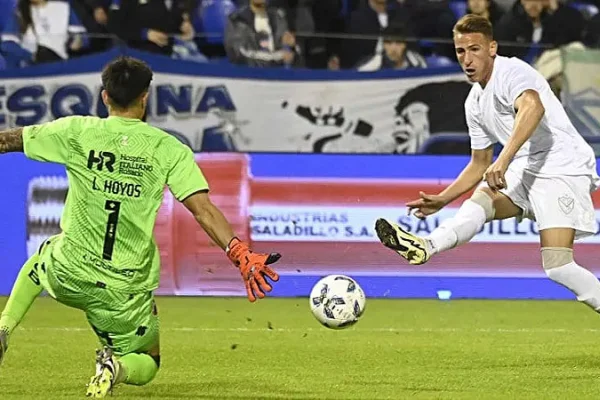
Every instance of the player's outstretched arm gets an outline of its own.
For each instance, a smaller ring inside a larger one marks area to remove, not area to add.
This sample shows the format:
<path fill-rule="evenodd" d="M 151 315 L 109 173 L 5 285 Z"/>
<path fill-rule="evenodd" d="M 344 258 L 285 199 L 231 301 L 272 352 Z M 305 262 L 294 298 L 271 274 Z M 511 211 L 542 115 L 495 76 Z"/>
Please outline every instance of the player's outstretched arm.
<path fill-rule="evenodd" d="M 208 192 L 202 191 L 191 195 L 183 201 L 184 206 L 190 211 L 197 221 L 209 236 L 221 249 L 225 250 L 229 243 L 235 235 L 230 225 L 222 213 L 210 200 Z"/>
<path fill-rule="evenodd" d="M 491 165 L 493 157 L 493 144 L 487 148 L 479 150 L 472 150 L 471 160 L 456 179 L 445 189 L 437 195 L 429 195 L 421 192 L 418 200 L 407 203 L 409 210 L 415 210 L 414 215 L 419 218 L 424 218 L 429 215 L 433 214 L 464 194 L 473 189 L 482 179 L 483 175 L 487 168 Z"/>
<path fill-rule="evenodd" d="M 0 131 L 0 153 L 17 152 L 23 152 L 23 128 L 16 128 L 7 130 L 3 131 Z"/>
<path fill-rule="evenodd" d="M 277 282 L 280 276 L 267 265 L 274 263 L 280 259 L 281 255 L 277 253 L 265 254 L 255 253 L 251 251 L 248 244 L 237 238 L 225 216 L 211 201 L 206 190 L 189 195 L 183 202 L 184 206 L 191 212 L 197 221 L 213 241 L 226 251 L 228 257 L 240 270 L 247 292 L 249 300 L 253 303 L 257 298 L 265 298 L 265 292 L 270 292 L 272 288 L 265 277 Z"/>

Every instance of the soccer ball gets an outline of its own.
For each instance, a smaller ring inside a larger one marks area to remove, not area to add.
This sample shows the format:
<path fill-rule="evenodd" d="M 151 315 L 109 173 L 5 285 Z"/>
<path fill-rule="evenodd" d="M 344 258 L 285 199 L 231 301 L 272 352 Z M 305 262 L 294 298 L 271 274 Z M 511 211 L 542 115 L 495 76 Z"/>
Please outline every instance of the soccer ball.
<path fill-rule="evenodd" d="M 326 327 L 333 329 L 341 329 L 349 327 L 355 324 L 359 319 L 365 310 L 366 300 L 365 295 L 362 289 L 355 280 L 347 276 L 341 275 L 329 275 L 318 281 L 314 286 L 310 294 L 310 307 L 313 314 L 318 321 Z"/>

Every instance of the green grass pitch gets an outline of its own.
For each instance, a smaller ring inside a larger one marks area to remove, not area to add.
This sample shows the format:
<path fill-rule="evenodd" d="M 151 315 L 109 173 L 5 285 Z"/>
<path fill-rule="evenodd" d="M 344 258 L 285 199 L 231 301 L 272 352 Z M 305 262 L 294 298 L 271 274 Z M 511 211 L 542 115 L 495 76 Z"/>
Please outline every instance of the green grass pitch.
<path fill-rule="evenodd" d="M 321 327 L 310 314 L 307 299 L 267 299 L 252 305 L 242 298 L 158 298 L 162 327 L 162 366 L 157 378 L 147 387 L 118 387 L 113 399 L 487 399 L 598 399 L 600 395 L 600 317 L 576 302 L 503 301 L 472 301 L 368 300 L 363 320 L 348 330 L 334 331 Z M 14 334 L 4 363 L 0 368 L 0 399 L 84 399 L 85 386 L 94 369 L 95 336 L 88 328 L 82 314 L 58 304 L 47 298 L 41 298 L 35 304 L 23 324 Z"/>

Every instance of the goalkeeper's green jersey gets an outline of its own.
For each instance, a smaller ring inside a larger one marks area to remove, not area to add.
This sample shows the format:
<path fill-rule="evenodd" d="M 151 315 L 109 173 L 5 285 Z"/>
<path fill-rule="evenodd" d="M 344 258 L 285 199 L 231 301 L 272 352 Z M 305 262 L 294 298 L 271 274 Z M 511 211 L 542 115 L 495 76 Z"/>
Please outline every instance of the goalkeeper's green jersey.
<path fill-rule="evenodd" d="M 61 221 L 62 234 L 57 237 L 52 256 L 58 268 L 77 278 L 97 283 L 118 291 L 137 292 L 153 290 L 159 286 L 160 258 L 153 234 L 156 217 L 162 202 L 166 183 L 175 198 L 180 201 L 198 191 L 208 190 L 208 185 L 189 148 L 172 136 L 139 120 L 119 117 L 98 118 L 73 116 L 59 119 L 53 122 L 28 127 L 23 130 L 24 150 L 26 157 L 36 160 L 65 164 L 69 182 L 69 188 Z"/>

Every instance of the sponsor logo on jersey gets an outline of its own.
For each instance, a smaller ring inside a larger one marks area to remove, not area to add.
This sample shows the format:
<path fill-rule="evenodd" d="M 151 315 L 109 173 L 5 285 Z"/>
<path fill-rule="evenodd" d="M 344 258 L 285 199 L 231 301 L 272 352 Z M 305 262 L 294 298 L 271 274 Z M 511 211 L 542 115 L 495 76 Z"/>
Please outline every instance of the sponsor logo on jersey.
<path fill-rule="evenodd" d="M 144 172 L 150 172 L 153 170 L 153 166 L 149 164 L 146 158 L 138 156 L 128 155 L 119 155 L 118 168 L 118 173 L 124 175 L 142 177 Z M 96 168 L 99 172 L 105 170 L 109 172 L 115 172 L 115 165 L 117 157 L 114 153 L 106 151 L 89 150 L 88 161 L 87 165 L 88 169 L 92 169 Z"/>
<path fill-rule="evenodd" d="M 113 153 L 105 151 L 101 151 L 97 152 L 94 150 L 90 150 L 88 157 L 87 169 L 92 169 L 95 167 L 98 171 L 102 171 L 104 167 L 109 172 L 114 172 L 114 165 L 116 161 L 116 157 Z"/>
<path fill-rule="evenodd" d="M 121 155 L 119 162 L 119 173 L 124 175 L 135 176 L 143 176 L 143 172 L 150 172 L 153 170 L 153 166 L 148 163 L 146 158 L 137 156 L 125 155 Z"/>

